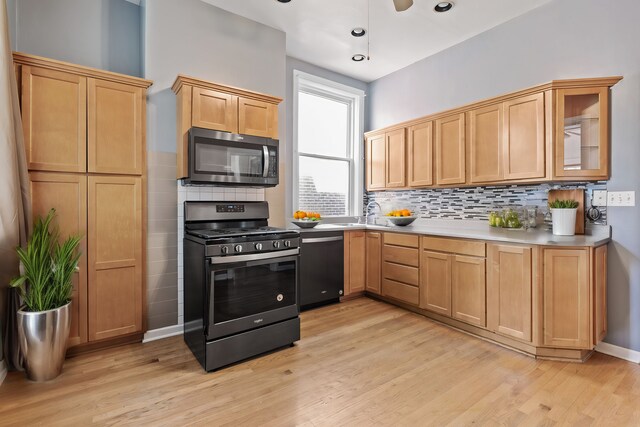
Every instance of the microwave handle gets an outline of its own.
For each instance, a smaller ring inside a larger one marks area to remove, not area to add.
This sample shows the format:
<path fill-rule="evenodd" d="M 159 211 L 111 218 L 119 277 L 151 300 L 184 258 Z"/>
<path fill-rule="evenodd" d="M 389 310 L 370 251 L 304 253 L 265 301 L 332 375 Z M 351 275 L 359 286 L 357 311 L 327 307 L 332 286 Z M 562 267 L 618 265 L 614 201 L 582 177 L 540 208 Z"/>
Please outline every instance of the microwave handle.
<path fill-rule="evenodd" d="M 264 178 L 268 177 L 269 169 L 269 151 L 268 146 L 264 145 L 263 146 L 263 172 L 263 176 Z"/>

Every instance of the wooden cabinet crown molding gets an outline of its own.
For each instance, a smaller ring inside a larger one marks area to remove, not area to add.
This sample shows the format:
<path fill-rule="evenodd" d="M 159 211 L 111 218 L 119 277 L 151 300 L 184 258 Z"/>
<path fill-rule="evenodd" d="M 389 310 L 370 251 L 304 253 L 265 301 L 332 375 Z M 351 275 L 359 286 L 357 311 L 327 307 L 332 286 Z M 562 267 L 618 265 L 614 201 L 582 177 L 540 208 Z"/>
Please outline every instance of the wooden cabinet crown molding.
<path fill-rule="evenodd" d="M 451 109 L 416 118 L 399 123 L 369 131 L 365 133 L 365 138 L 383 132 L 388 132 L 413 125 L 426 120 L 434 120 L 451 115 L 462 113 L 472 109 L 479 109 L 500 102 L 507 101 L 511 99 L 555 89 L 583 88 L 588 87 L 611 87 L 624 78 L 621 76 L 556 80 L 526 88 L 521 90 L 485 99 L 470 103 Z"/>
<path fill-rule="evenodd" d="M 140 87 L 146 89 L 152 85 L 153 81 L 141 78 L 79 65 L 20 52 L 13 52 L 13 59 L 16 64 L 42 67 L 53 70 L 76 74 L 83 76 L 88 77 Z"/>
<path fill-rule="evenodd" d="M 276 105 L 282 102 L 283 98 L 243 89 L 231 86 L 216 83 L 180 74 L 179 74 L 174 82 L 172 86 L 172 91 L 177 94 L 184 84 L 185 85 L 203 88 L 235 95 L 242 97 L 265 102 Z"/>

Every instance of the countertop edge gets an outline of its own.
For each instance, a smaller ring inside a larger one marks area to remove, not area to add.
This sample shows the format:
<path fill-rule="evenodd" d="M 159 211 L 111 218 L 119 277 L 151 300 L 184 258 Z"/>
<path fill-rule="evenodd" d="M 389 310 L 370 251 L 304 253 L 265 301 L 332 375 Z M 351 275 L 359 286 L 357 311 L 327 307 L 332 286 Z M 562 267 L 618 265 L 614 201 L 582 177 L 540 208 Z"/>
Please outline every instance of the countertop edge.
<path fill-rule="evenodd" d="M 596 235 L 556 236 L 540 228 L 530 231 L 513 231 L 501 229 L 474 230 L 462 229 L 458 231 L 447 229 L 433 229 L 422 226 L 407 226 L 403 227 L 397 226 L 362 225 L 356 226 L 333 226 L 329 224 L 322 224 L 322 227 L 318 226 L 310 229 L 302 229 L 292 225 L 288 229 L 294 230 L 304 233 L 335 231 L 356 231 L 369 230 L 394 233 L 413 234 L 428 236 L 444 237 L 507 243 L 524 244 L 549 247 L 596 247 L 604 245 L 611 241 L 611 232 L 609 227 L 609 237 L 602 232 Z"/>

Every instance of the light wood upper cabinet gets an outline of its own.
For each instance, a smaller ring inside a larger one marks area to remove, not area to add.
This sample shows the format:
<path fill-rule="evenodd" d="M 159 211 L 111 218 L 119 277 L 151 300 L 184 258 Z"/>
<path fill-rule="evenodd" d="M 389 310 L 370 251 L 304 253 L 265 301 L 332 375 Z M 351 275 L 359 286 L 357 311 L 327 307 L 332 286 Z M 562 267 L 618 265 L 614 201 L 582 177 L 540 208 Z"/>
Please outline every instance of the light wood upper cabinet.
<path fill-rule="evenodd" d="M 366 231 L 366 282 L 365 287 L 366 291 L 376 294 L 380 294 L 381 290 L 381 273 L 382 251 L 382 233 L 378 232 Z"/>
<path fill-rule="evenodd" d="M 366 141 L 366 188 L 370 191 L 384 189 L 386 184 L 386 149 L 385 134 L 376 135 L 368 137 Z"/>
<path fill-rule="evenodd" d="M 406 186 L 406 179 L 405 164 L 406 160 L 405 141 L 405 130 L 403 129 L 385 133 L 386 165 L 386 169 L 385 188 L 401 188 Z"/>
<path fill-rule="evenodd" d="M 191 127 L 198 127 L 226 132 L 236 133 L 278 139 L 278 106 L 282 98 L 181 75 L 179 75 L 172 86 L 172 90 L 176 95 L 177 122 L 176 126 L 177 132 L 176 148 L 177 158 L 177 180 L 188 176 L 188 132 Z"/>
<path fill-rule="evenodd" d="M 439 119 L 435 121 L 435 154 L 436 184 L 441 185 L 464 184 L 466 175 L 465 170 L 465 114 L 461 113 Z"/>
<path fill-rule="evenodd" d="M 482 183 L 499 181 L 503 179 L 503 146 L 502 142 L 503 134 L 503 105 L 501 103 L 471 110 L 467 114 L 468 120 L 469 142 L 469 154 L 468 158 L 469 174 L 469 179 L 471 183 Z"/>
<path fill-rule="evenodd" d="M 435 252 L 427 251 L 423 251 L 420 260 L 420 307 L 447 316 L 451 316 L 451 268 L 452 262 L 451 255 Z"/>
<path fill-rule="evenodd" d="M 142 186 L 140 177 L 100 176 L 88 176 L 88 253 L 89 289 L 88 294 L 89 340 L 94 341 L 142 331 L 142 306 L 143 302 L 142 287 L 142 261 Z"/>
<path fill-rule="evenodd" d="M 145 102 L 144 92 L 142 88 L 119 83 L 88 78 L 88 172 L 141 175 L 143 170 L 145 119 L 143 106 Z"/>
<path fill-rule="evenodd" d="M 497 333 L 528 342 L 532 342 L 532 249 L 528 247 L 509 245 L 489 244 L 488 249 L 488 259 L 489 265 L 487 287 L 487 327 Z"/>
<path fill-rule="evenodd" d="M 539 93 L 521 97 L 504 102 L 504 119 L 505 123 L 503 127 L 504 135 L 503 140 L 504 180 L 527 179 L 540 179 L 545 178 L 545 148 L 544 93 Z"/>
<path fill-rule="evenodd" d="M 608 131 L 609 91 L 608 87 L 588 88 L 558 89 L 556 93 L 556 124 L 554 172 L 556 177 L 585 177 L 609 179 L 609 136 Z"/>
<path fill-rule="evenodd" d="M 485 259 L 481 258 L 456 255 L 452 257 L 452 279 L 451 283 L 452 301 L 452 317 L 471 324 L 482 327 L 486 327 L 486 292 Z"/>
<path fill-rule="evenodd" d="M 544 264 L 543 271 L 544 311 L 543 309 L 544 345 L 556 347 L 583 348 L 590 348 L 590 292 L 589 269 L 589 249 L 543 249 L 543 260 Z"/>
<path fill-rule="evenodd" d="M 238 97 L 227 93 L 197 87 L 193 87 L 192 92 L 192 126 L 229 132 L 238 133 Z"/>
<path fill-rule="evenodd" d="M 273 138 L 278 139 L 278 122 L 277 105 L 257 100 L 240 97 L 238 100 L 238 133 Z"/>
<path fill-rule="evenodd" d="M 68 345 L 70 347 L 86 342 L 88 338 L 87 331 L 87 208 L 86 200 L 87 188 L 86 175 L 67 173 L 37 172 L 29 173 L 33 214 L 34 218 L 39 217 L 45 217 L 53 207 L 56 211 L 56 216 L 53 223 L 57 225 L 62 241 L 72 235 L 82 237 L 78 250 L 81 254 L 78 264 L 78 270 L 73 276 L 73 289 L 71 309 L 71 324 Z"/>
<path fill-rule="evenodd" d="M 86 134 L 87 78 L 71 73 L 26 65 L 22 65 L 22 117 L 28 166 L 29 170 L 72 172 L 86 172 Z"/>
<path fill-rule="evenodd" d="M 408 169 L 407 178 L 409 187 L 414 187 L 429 186 L 433 184 L 433 171 L 432 166 L 433 160 L 432 156 L 433 150 L 433 123 L 429 121 L 410 126 L 408 129 L 408 152 L 407 159 Z"/>

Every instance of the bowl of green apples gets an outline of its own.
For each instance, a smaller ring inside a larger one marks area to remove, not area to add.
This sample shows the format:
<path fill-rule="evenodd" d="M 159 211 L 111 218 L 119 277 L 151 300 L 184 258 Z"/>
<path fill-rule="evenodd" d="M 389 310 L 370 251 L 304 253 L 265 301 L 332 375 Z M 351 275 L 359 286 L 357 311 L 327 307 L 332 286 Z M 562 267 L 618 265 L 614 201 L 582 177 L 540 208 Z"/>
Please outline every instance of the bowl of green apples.
<path fill-rule="evenodd" d="M 491 211 L 488 218 L 490 226 L 498 228 L 501 228 L 513 230 L 522 229 L 524 225 L 522 218 L 522 210 L 516 207 L 508 207 L 503 209 Z"/>

